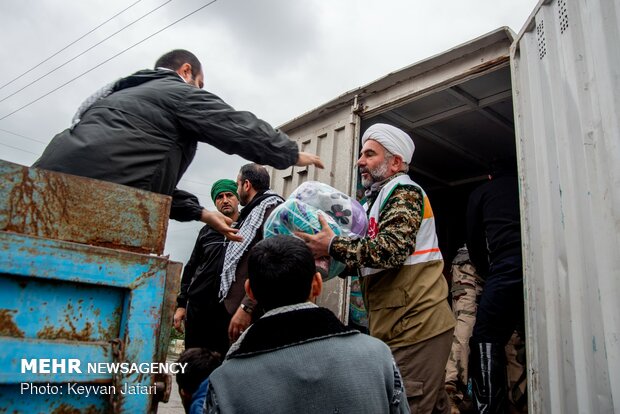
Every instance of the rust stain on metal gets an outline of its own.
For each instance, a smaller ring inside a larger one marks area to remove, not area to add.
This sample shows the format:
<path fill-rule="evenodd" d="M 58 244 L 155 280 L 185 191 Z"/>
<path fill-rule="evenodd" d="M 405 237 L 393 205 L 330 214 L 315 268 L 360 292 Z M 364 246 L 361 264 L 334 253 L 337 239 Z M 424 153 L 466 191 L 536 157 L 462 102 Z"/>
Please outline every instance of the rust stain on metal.
<path fill-rule="evenodd" d="M 9 218 L 6 230 L 20 233 L 31 234 L 53 238 L 57 237 L 58 221 L 66 221 L 65 213 L 66 209 L 66 186 L 64 182 L 48 174 L 38 172 L 34 173 L 34 179 L 30 176 L 29 169 L 23 168 L 21 172 L 21 179 L 11 192 L 9 196 Z"/>
<path fill-rule="evenodd" d="M 131 285 L 131 288 L 134 289 L 142 285 L 142 284 L 147 282 L 147 281 L 155 276 L 157 270 L 152 268 L 147 271 L 143 273 L 138 277 L 135 280 Z"/>
<path fill-rule="evenodd" d="M 61 327 L 47 326 L 43 327 L 37 334 L 37 338 L 42 339 L 63 339 L 84 341 L 88 341 L 92 340 L 91 336 L 93 331 L 91 322 L 87 322 L 82 330 L 78 331 L 68 317 L 66 319 L 69 328 L 62 326 Z"/>
<path fill-rule="evenodd" d="M 0 225 L 0 230 L 78 243 L 87 244 L 139 253 L 151 253 L 162 254 L 165 241 L 170 203 L 170 198 L 152 193 L 147 193 L 96 180 L 14 165 L 8 167 L 3 175 L 6 185 L 6 201 L 0 203 L 0 207 L 7 216 L 7 220 Z M 122 216 L 117 209 L 118 204 L 124 200 L 126 207 Z"/>
<path fill-rule="evenodd" d="M 13 319 L 13 314 L 17 313 L 17 311 L 8 309 L 0 309 L 0 336 L 6 336 L 11 337 L 24 338 L 24 331 L 20 330 Z"/>
<path fill-rule="evenodd" d="M 102 321 L 99 317 L 101 312 L 98 308 L 94 312 L 97 316 L 97 326 L 98 334 L 99 338 L 106 340 L 111 340 L 118 337 L 120 330 L 120 326 L 122 315 L 122 306 L 118 305 L 114 310 L 105 320 L 106 324 L 105 327 Z"/>
<path fill-rule="evenodd" d="M 148 209 L 144 202 L 145 198 L 144 194 L 140 193 L 136 193 L 135 197 L 140 200 L 138 204 L 138 211 L 141 218 L 145 227 L 146 228 L 150 230 L 150 218 Z"/>
<path fill-rule="evenodd" d="M 510 61 L 510 60 L 509 56 L 503 56 L 498 58 L 489 60 L 473 68 L 467 73 L 472 74 L 473 74 L 485 71 L 490 68 L 492 68 L 500 64 L 505 63 Z"/>
<path fill-rule="evenodd" d="M 98 239 L 93 239 L 86 242 L 86 243 L 95 245 L 101 247 L 108 248 L 116 250 L 122 250 L 132 252 L 134 253 L 147 254 L 153 253 L 153 249 L 149 247 L 137 246 L 131 246 L 102 240 Z M 82 241 L 75 241 L 79 243 L 85 243 Z M 73 241 L 72 239 L 68 241 Z"/>

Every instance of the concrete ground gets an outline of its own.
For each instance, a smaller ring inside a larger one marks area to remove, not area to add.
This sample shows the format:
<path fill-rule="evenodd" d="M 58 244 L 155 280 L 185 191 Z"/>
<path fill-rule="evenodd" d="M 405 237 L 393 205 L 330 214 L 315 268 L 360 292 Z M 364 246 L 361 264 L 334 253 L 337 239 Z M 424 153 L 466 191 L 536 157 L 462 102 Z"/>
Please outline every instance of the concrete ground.
<path fill-rule="evenodd" d="M 168 403 L 159 403 L 157 414 L 184 414 L 185 412 L 182 404 L 177 385 L 176 380 L 173 374 L 172 389 L 171 394 Z M 167 362 L 175 362 L 178 357 L 178 353 L 169 352 L 167 359 Z"/>

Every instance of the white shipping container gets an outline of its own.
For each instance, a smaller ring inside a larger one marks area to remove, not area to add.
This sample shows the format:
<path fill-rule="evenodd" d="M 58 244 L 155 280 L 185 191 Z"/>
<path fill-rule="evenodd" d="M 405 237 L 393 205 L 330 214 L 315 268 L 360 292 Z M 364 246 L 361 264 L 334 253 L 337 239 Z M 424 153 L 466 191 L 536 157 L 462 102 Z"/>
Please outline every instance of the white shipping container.
<path fill-rule="evenodd" d="M 416 148 L 409 175 L 427 191 L 435 213 L 440 246 L 447 266 L 465 239 L 465 207 L 470 192 L 486 180 L 487 164 L 495 157 L 516 157 L 519 165 L 525 283 L 529 402 L 531 413 L 620 413 L 620 277 L 620 134 L 618 118 L 620 111 L 620 0 L 555 0 L 539 3 L 518 37 L 509 28 L 502 28 L 348 92 L 280 127 L 305 150 L 319 154 L 326 164 L 326 170 L 293 167 L 282 171 L 272 170 L 272 188 L 286 196 L 305 180 L 323 181 L 349 194 L 359 193 L 356 163 L 361 133 L 375 122 L 386 122 L 402 128 L 412 136 Z M 349 305 L 348 280 L 338 279 L 328 282 L 321 302 L 346 322 Z"/>
<path fill-rule="evenodd" d="M 539 5 L 512 46 L 511 55 L 521 187 L 522 227 L 524 254 L 530 397 L 533 413 L 605 413 L 620 412 L 620 241 L 620 100 L 620 2 L 611 0 L 589 1 L 559 0 Z"/>

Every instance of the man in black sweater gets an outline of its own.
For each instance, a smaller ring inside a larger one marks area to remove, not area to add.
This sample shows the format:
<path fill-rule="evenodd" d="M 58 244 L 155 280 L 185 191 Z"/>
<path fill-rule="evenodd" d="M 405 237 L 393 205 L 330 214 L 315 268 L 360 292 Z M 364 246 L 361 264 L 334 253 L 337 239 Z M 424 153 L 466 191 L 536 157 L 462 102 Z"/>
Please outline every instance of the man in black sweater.
<path fill-rule="evenodd" d="M 504 413 L 506 401 L 506 367 L 504 347 L 515 329 L 523 331 L 524 307 L 520 217 L 518 182 L 514 160 L 495 160 L 491 167 L 490 181 L 475 190 L 470 197 L 467 212 L 467 242 L 471 260 L 485 281 L 484 287 L 476 315 L 476 321 L 470 343 L 470 357 L 469 366 L 476 406 L 479 413 Z"/>

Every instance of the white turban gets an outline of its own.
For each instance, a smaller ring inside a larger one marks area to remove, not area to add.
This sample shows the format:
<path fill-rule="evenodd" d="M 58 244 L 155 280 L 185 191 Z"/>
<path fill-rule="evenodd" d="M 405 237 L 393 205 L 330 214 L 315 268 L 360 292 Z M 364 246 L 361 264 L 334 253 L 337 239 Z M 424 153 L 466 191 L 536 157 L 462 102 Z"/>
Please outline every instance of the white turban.
<path fill-rule="evenodd" d="M 376 141 L 382 145 L 386 150 L 395 155 L 399 155 L 405 163 L 410 163 L 415 150 L 415 146 L 410 136 L 402 130 L 390 125 L 381 123 L 377 123 L 369 127 L 364 133 L 362 137 L 362 146 L 369 139 Z"/>

